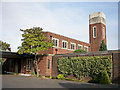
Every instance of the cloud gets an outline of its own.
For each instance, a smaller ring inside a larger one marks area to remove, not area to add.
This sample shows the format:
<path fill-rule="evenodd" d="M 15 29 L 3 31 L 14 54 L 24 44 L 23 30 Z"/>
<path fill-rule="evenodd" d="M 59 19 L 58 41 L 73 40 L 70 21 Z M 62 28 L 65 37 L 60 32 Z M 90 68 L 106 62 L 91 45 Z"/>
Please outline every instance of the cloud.
<path fill-rule="evenodd" d="M 2 16 L 2 40 L 3 40 L 11 44 L 12 50 L 13 51 L 17 51 L 17 47 L 21 45 L 21 41 L 20 41 L 22 37 L 21 36 L 20 28 L 23 29 L 25 29 L 35 27 L 41 27 L 44 29 L 42 30 L 48 31 L 59 34 L 76 39 L 82 41 L 89 43 L 89 14 L 94 11 L 87 10 L 88 7 L 85 8 L 80 6 L 78 3 L 38 3 L 28 3 L 30 2 L 24 3 L 15 3 L 4 2 L 3 4 L 2 11 L 3 18 Z M 106 29 L 111 31 L 107 33 L 108 37 L 108 47 L 112 49 L 116 48 L 116 45 L 114 45 L 117 41 L 116 33 L 112 34 L 114 31 L 113 32 L 113 27 L 115 28 L 117 27 L 116 22 L 116 18 L 114 21 L 114 18 L 111 20 L 112 16 L 109 18 L 111 21 L 107 23 L 108 25 L 107 24 L 108 29 Z M 112 43 L 113 42 L 115 43 Z"/>

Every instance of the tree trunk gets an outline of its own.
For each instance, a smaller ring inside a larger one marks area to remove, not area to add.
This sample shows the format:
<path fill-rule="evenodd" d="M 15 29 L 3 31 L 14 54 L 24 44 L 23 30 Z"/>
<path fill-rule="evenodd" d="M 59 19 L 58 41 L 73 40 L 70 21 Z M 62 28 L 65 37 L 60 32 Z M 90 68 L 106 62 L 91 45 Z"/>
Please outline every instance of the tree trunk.
<path fill-rule="evenodd" d="M 39 76 L 38 65 L 38 61 L 36 57 L 36 53 L 35 56 L 36 64 L 37 76 L 38 78 Z"/>

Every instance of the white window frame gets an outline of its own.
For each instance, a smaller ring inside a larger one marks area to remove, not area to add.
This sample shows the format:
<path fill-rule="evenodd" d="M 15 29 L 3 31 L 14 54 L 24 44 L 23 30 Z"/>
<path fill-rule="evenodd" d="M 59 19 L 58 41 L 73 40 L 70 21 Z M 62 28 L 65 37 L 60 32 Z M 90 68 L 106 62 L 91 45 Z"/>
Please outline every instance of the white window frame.
<path fill-rule="evenodd" d="M 68 41 L 62 40 L 62 47 L 63 49 L 67 49 L 68 47 Z M 63 42 L 66 42 L 67 44 L 66 48 L 63 47 Z"/>
<path fill-rule="evenodd" d="M 84 45 L 78 44 L 78 47 L 81 46 L 81 49 L 78 48 L 78 50 L 80 50 L 84 47 L 82 46 Z"/>
<path fill-rule="evenodd" d="M 105 27 L 103 27 L 103 40 L 105 37 Z"/>
<path fill-rule="evenodd" d="M 93 38 L 96 38 L 97 34 L 97 29 L 95 25 L 93 28 Z M 94 36 L 94 28 L 96 28 L 96 36 Z"/>
<path fill-rule="evenodd" d="M 86 53 L 87 51 L 88 53 L 88 46 L 84 46 L 84 51 L 86 47 L 87 49 Z"/>
<path fill-rule="evenodd" d="M 52 45 L 54 46 L 52 47 L 59 47 L 59 39 L 55 38 L 52 38 L 53 41 L 53 39 L 57 40 L 57 46 Z"/>
<path fill-rule="evenodd" d="M 70 49 L 72 50 L 76 50 L 76 43 L 71 42 L 70 45 Z M 71 44 L 74 44 L 75 48 L 73 49 L 71 49 Z"/>

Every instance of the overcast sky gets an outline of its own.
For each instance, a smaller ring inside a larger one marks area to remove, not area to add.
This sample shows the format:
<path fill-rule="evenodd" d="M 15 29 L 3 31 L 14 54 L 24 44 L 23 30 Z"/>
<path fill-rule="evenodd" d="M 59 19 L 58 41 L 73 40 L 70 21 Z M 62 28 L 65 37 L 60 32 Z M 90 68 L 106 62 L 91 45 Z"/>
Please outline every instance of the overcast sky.
<path fill-rule="evenodd" d="M 89 43 L 89 14 L 93 13 L 94 12 L 104 12 L 106 16 L 107 40 L 107 44 L 108 50 L 114 50 L 118 49 L 118 3 L 116 2 L 71 2 L 2 2 L 2 31 L 0 31 L 1 34 L 0 39 L 10 44 L 11 46 L 12 51 L 17 51 L 17 47 L 21 45 L 21 38 L 22 38 L 21 34 L 20 29 L 28 29 L 34 27 L 39 27 L 43 28 L 43 31 L 48 31 L 62 35 L 75 39 Z"/>

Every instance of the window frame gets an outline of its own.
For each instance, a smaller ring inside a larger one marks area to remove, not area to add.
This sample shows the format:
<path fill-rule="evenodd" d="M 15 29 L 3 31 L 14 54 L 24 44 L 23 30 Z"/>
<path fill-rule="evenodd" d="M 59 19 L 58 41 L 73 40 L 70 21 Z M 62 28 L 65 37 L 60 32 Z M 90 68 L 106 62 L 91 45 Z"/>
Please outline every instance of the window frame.
<path fill-rule="evenodd" d="M 71 42 L 70 44 L 70 48 L 71 50 L 76 50 L 76 43 Z M 75 46 L 74 49 L 71 48 L 71 44 L 73 44 Z"/>
<path fill-rule="evenodd" d="M 62 48 L 64 49 L 68 49 L 68 41 L 62 40 Z M 66 47 L 67 48 L 63 47 L 63 42 L 65 42 L 67 44 Z"/>
<path fill-rule="evenodd" d="M 56 41 L 57 39 L 57 46 L 53 45 L 53 47 L 59 47 L 59 39 L 55 38 L 52 38 L 52 42 L 54 39 Z M 53 41 L 53 43 L 54 43 L 54 42 Z"/>
<path fill-rule="evenodd" d="M 82 44 L 78 44 L 78 50 L 80 50 L 84 47 L 83 46 Z M 79 49 L 79 46 L 81 46 L 81 49 Z"/>
<path fill-rule="evenodd" d="M 88 52 L 88 46 L 84 46 L 84 49 L 85 51 Z M 85 49 L 86 47 L 87 49 L 87 51 Z"/>
<path fill-rule="evenodd" d="M 27 59 L 26 62 L 26 71 L 31 71 L 33 67 L 33 62 L 34 64 L 33 59 Z"/>
<path fill-rule="evenodd" d="M 50 69 L 50 60 L 48 58 L 48 69 Z"/>
<path fill-rule="evenodd" d="M 103 39 L 105 39 L 105 27 L 103 27 Z"/>
<path fill-rule="evenodd" d="M 96 38 L 97 36 L 97 30 L 96 26 L 93 26 L 93 38 Z M 95 33 L 94 28 L 96 28 L 96 35 L 95 37 Z"/>

